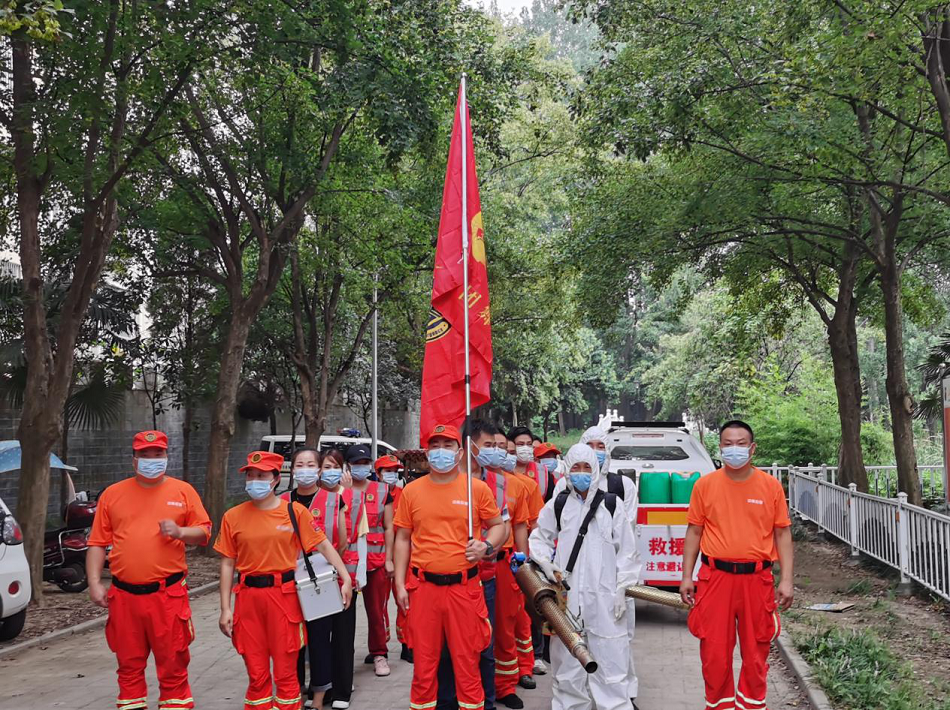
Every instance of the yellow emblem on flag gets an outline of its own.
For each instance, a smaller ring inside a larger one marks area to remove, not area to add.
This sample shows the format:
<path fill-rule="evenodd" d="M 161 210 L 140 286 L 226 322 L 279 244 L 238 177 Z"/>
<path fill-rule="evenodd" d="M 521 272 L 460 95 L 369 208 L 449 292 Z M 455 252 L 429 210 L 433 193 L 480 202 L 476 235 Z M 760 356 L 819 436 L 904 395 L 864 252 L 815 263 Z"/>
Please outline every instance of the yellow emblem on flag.
<path fill-rule="evenodd" d="M 471 218 L 471 240 L 472 254 L 476 261 L 487 266 L 485 243 L 484 245 L 484 231 L 481 211 L 480 211 Z"/>
<path fill-rule="evenodd" d="M 429 317 L 426 329 L 426 342 L 433 342 L 445 336 L 451 328 L 448 322 L 436 308 L 430 308 Z"/>

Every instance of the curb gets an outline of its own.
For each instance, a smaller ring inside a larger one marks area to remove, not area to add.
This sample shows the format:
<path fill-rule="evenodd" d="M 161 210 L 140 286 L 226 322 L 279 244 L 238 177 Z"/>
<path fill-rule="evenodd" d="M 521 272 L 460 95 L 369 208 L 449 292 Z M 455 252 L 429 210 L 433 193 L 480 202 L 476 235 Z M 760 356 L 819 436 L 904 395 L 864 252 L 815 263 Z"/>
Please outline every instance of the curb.
<path fill-rule="evenodd" d="M 108 613 L 99 617 L 62 629 L 56 630 L 5 648 L 0 648 L 0 659 L 34 647 L 50 643 L 59 639 L 104 627 L 108 618 Z M 189 590 L 189 599 L 194 599 L 204 595 L 218 588 L 220 582 L 211 582 Z"/>
<path fill-rule="evenodd" d="M 797 651 L 787 633 L 783 631 L 777 639 L 777 646 L 781 657 L 800 683 L 813 710 L 834 710 L 826 694 L 813 679 L 811 669 L 808 664 Z"/>

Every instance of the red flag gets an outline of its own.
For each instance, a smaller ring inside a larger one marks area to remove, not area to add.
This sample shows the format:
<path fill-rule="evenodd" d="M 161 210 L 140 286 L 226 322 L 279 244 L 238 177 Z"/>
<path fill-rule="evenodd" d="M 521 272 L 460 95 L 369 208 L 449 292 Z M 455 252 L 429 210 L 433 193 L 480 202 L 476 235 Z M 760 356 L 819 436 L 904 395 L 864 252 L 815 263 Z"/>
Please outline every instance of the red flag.
<path fill-rule="evenodd" d="M 424 439 L 437 424 L 461 426 L 465 418 L 464 321 L 462 243 L 462 118 L 464 114 L 468 234 L 469 242 L 468 267 L 469 289 L 469 341 L 472 409 L 489 401 L 493 358 L 486 255 L 471 130 L 467 104 L 460 88 L 447 165 L 435 263 L 430 315 L 427 326 L 422 388 L 421 435 Z"/>

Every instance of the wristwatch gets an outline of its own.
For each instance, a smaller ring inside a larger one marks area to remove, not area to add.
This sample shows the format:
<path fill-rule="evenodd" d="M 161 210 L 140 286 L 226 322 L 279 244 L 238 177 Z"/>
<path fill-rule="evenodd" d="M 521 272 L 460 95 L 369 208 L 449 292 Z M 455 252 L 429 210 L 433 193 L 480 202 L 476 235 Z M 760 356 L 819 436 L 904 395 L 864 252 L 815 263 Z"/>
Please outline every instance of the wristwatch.
<path fill-rule="evenodd" d="M 495 549 L 493 545 L 487 540 L 483 540 L 486 546 L 486 551 L 483 557 L 490 557 L 494 555 Z"/>

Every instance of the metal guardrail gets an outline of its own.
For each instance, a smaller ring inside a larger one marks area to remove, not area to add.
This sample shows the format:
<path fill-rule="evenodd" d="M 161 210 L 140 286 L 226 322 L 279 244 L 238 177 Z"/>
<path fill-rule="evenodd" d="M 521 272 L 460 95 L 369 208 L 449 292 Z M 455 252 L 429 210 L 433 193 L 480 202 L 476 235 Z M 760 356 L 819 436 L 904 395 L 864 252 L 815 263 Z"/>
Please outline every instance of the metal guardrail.
<path fill-rule="evenodd" d="M 821 470 L 813 468 L 773 467 L 766 470 L 780 480 L 783 476 L 787 479 L 790 509 L 801 517 L 812 522 L 849 545 L 854 556 L 863 553 L 899 571 L 902 583 L 913 580 L 945 599 L 950 600 L 950 517 L 908 504 L 906 494 L 900 492 L 895 499 L 857 492 L 854 483 L 847 488 L 836 485 L 820 475 Z"/>
<path fill-rule="evenodd" d="M 897 466 L 864 466 L 867 472 L 870 492 L 877 496 L 891 497 L 898 495 Z M 926 496 L 932 498 L 941 498 L 943 494 L 943 465 L 918 465 L 918 472 L 922 493 Z M 765 469 L 784 482 L 789 468 L 794 468 L 798 471 L 818 476 L 833 483 L 837 484 L 838 466 L 824 465 L 817 466 L 811 463 L 806 466 L 788 467 L 775 464 Z"/>

